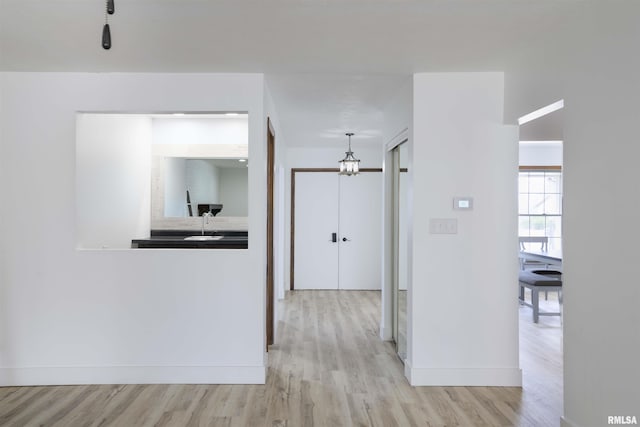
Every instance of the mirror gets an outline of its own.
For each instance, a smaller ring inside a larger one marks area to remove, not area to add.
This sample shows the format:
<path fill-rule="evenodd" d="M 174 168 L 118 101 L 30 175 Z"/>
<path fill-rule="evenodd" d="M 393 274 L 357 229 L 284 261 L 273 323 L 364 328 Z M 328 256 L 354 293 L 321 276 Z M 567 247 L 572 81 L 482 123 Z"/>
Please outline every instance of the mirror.
<path fill-rule="evenodd" d="M 393 282 L 393 337 L 396 344 L 396 351 L 400 359 L 404 362 L 407 352 L 407 241 L 408 237 L 407 218 L 408 213 L 407 196 L 407 185 L 408 157 L 406 141 L 393 149 L 393 203 L 394 207 L 393 242 L 394 273 Z"/>
<path fill-rule="evenodd" d="M 163 161 L 164 183 L 164 217 L 183 217 L 200 216 L 207 211 L 218 217 L 246 217 L 248 213 L 248 176 L 247 159 L 206 159 L 175 157 L 160 157 L 157 161 Z"/>
<path fill-rule="evenodd" d="M 166 229 L 183 228 L 208 211 L 216 217 L 218 224 L 230 229 L 246 229 L 248 210 L 248 114 L 211 114 L 207 115 L 188 115 L 180 116 L 156 115 L 153 119 L 154 138 L 151 147 L 151 202 L 152 208 L 151 229 Z"/>

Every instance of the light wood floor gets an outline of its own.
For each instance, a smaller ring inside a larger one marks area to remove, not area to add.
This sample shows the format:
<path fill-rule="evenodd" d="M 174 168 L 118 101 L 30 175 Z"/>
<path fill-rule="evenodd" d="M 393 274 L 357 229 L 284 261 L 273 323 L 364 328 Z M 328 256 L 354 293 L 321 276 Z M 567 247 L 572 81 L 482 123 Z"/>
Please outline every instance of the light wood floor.
<path fill-rule="evenodd" d="M 563 392 L 562 323 L 560 317 L 553 316 L 540 316 L 538 325 L 533 323 L 532 309 L 521 305 L 519 309 L 520 319 L 520 361 L 523 374 L 523 389 L 522 412 L 529 414 L 536 414 L 539 426 L 558 426 L 560 418 L 563 412 L 562 397 Z M 548 302 L 541 293 L 540 300 L 540 307 L 541 311 L 557 312 L 559 308 L 557 297 L 557 293 L 553 292 L 548 294 Z M 526 291 L 526 299 L 530 302 L 530 293 Z"/>
<path fill-rule="evenodd" d="M 394 353 L 393 344 L 378 340 L 380 292 L 372 291 L 298 291 L 289 293 L 281 303 L 278 336 L 270 354 L 267 385 L 134 385 L 27 387 L 0 388 L 0 426 L 11 426 L 312 426 L 551 426 L 558 425 L 561 412 L 560 352 L 561 330 L 558 318 L 542 318 L 540 325 L 532 325 L 530 309 L 521 307 L 522 351 L 531 353 L 522 356 L 525 388 L 455 387 L 410 387 L 404 377 L 402 364 Z"/>

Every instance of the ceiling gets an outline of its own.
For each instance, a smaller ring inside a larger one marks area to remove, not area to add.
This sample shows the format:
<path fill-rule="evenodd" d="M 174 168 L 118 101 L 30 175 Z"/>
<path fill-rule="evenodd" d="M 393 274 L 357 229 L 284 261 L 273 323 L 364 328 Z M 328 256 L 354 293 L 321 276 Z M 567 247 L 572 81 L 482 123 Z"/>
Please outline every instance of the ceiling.
<path fill-rule="evenodd" d="M 166 72 L 264 72 L 277 108 L 286 143 L 290 145 L 337 144 L 347 130 L 357 132 L 353 142 L 381 143 L 380 117 L 386 99 L 416 71 L 502 71 L 530 52 L 542 50 L 584 0 L 115 0 L 116 13 L 109 17 L 113 47 L 103 51 L 100 42 L 105 6 L 103 0 L 0 0 L 0 71 Z"/>
<path fill-rule="evenodd" d="M 381 126 L 384 108 L 395 93 L 410 80 L 410 75 L 397 74 L 391 75 L 335 74 L 269 74 L 266 79 L 280 118 L 287 146 L 346 147 L 348 139 L 344 133 L 351 132 L 355 134 L 352 139 L 354 150 L 363 145 L 379 145 L 383 143 Z"/>

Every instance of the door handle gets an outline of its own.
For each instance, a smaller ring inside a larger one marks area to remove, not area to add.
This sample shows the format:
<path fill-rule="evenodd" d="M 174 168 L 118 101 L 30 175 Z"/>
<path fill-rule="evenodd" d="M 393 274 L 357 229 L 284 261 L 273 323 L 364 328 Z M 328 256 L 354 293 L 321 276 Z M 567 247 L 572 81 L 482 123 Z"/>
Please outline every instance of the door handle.
<path fill-rule="evenodd" d="M 347 237 L 343 237 L 342 240 L 344 242 L 350 241 L 352 240 L 345 238 Z"/>
<path fill-rule="evenodd" d="M 337 241 L 337 233 L 332 233 L 332 237 L 331 242 L 336 243 Z"/>

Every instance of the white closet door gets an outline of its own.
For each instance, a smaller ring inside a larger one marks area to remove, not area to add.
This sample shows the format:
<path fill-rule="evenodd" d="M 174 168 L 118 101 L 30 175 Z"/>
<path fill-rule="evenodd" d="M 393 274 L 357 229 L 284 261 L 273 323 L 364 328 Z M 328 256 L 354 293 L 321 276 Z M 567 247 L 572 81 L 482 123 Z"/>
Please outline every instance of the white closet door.
<path fill-rule="evenodd" d="M 339 289 L 366 290 L 381 289 L 381 246 L 382 224 L 381 214 L 382 196 L 382 173 L 376 172 L 363 172 L 356 176 L 340 176 L 340 204 L 339 211 L 340 231 L 339 285 Z"/>
<path fill-rule="evenodd" d="M 296 174 L 295 181 L 295 222 L 294 267 L 294 288 L 299 290 L 308 289 L 338 289 L 338 255 L 339 243 L 332 243 L 332 233 L 338 233 L 338 173 L 322 173 L 306 172 Z"/>

